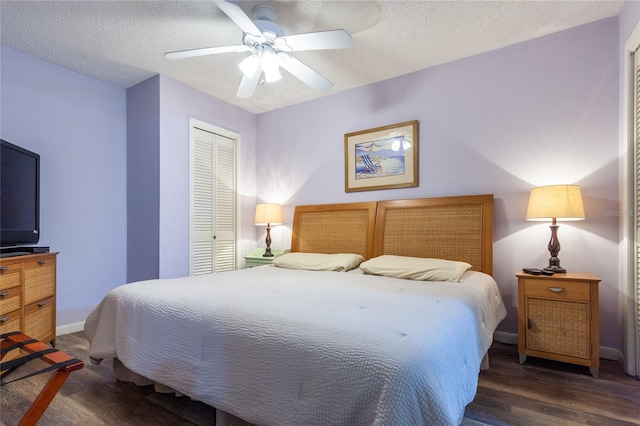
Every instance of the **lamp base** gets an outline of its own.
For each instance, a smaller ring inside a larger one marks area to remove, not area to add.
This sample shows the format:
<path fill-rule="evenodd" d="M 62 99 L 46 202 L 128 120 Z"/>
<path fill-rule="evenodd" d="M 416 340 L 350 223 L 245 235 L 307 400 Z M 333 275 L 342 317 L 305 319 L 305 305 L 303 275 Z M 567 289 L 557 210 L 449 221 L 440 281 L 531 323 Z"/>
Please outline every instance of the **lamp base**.
<path fill-rule="evenodd" d="M 265 252 L 262 257 L 272 257 L 274 256 L 272 252 L 270 247 L 271 243 L 270 229 L 270 225 L 271 224 L 267 223 L 265 244 L 266 246 Z"/>
<path fill-rule="evenodd" d="M 549 265 L 545 269 L 552 271 L 555 273 L 566 273 L 566 270 L 560 266 L 560 261 L 558 257 L 559 252 L 561 247 L 559 241 L 557 237 L 557 232 L 558 226 L 556 222 L 556 218 L 552 218 L 552 225 L 550 226 L 551 232 L 551 238 L 548 245 L 548 249 L 550 253 Z"/>
<path fill-rule="evenodd" d="M 561 274 L 566 273 L 566 269 L 563 268 L 558 265 L 550 265 L 546 267 L 543 269 L 547 270 L 555 272 L 553 273 L 557 273 Z"/>

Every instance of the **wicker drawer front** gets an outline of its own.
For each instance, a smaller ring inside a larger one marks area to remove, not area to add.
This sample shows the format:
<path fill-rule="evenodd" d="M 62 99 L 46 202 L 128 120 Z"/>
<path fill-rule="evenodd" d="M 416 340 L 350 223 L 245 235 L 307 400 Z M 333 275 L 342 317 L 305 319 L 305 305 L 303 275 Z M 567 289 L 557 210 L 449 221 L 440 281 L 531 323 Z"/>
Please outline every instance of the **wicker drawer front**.
<path fill-rule="evenodd" d="M 0 315 L 4 315 L 8 313 L 21 308 L 22 306 L 22 299 L 21 286 L 12 288 L 0 290 Z"/>
<path fill-rule="evenodd" d="M 21 311 L 15 311 L 10 313 L 0 316 L 0 334 L 5 333 L 22 330 L 21 315 Z"/>
<path fill-rule="evenodd" d="M 555 301 L 546 299 L 527 298 L 528 328 L 526 335 L 526 344 L 528 349 L 584 358 L 590 358 L 590 327 L 589 304 L 580 302 Z"/>
<path fill-rule="evenodd" d="M 1 264 L 0 269 L 0 290 L 6 289 L 21 285 L 21 264 Z"/>
<path fill-rule="evenodd" d="M 36 303 L 24 307 L 24 334 L 41 341 L 45 341 L 53 336 L 55 327 L 54 320 L 55 316 L 55 297 L 51 297 Z"/>
<path fill-rule="evenodd" d="M 25 305 L 44 299 L 55 294 L 55 265 L 53 260 L 45 260 L 44 263 L 36 262 L 32 262 L 25 264 L 24 273 L 24 301 Z"/>
<path fill-rule="evenodd" d="M 525 280 L 525 296 L 529 297 L 529 296 L 560 299 L 567 300 L 579 300 L 588 301 L 590 298 L 590 288 L 588 283 L 572 282 L 553 280 L 545 280 L 538 279 L 534 280 Z"/>

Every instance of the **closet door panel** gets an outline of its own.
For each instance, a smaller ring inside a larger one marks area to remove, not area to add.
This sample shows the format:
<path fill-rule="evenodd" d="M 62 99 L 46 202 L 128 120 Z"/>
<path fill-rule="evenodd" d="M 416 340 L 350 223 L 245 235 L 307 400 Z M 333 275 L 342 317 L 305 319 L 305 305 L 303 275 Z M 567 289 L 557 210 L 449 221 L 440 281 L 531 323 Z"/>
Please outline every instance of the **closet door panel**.
<path fill-rule="evenodd" d="M 236 140 L 197 128 L 191 128 L 191 190 L 190 255 L 190 274 L 195 275 L 235 269 L 236 258 Z"/>

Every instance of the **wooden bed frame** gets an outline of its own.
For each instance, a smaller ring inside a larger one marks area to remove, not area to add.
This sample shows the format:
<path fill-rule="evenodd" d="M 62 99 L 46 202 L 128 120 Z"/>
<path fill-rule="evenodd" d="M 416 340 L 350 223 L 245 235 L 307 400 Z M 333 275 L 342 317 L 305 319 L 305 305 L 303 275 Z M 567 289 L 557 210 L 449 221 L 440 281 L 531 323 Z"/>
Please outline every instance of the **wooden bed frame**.
<path fill-rule="evenodd" d="M 493 219 L 493 194 L 479 195 L 336 204 L 297 206 L 294 213 L 291 248 L 292 252 L 336 253 L 360 253 L 367 259 L 384 254 L 465 261 L 472 265 L 471 269 L 492 275 Z"/>
<path fill-rule="evenodd" d="M 492 273 L 493 220 L 493 195 L 461 196 L 404 200 L 297 206 L 294 215 L 291 248 L 293 252 L 322 253 L 355 253 L 363 255 L 366 259 L 385 254 L 419 257 L 431 257 L 470 262 L 472 269 L 488 274 Z M 122 366 L 116 374 L 122 380 L 148 384 L 154 383 L 128 370 L 116 360 L 113 364 Z M 216 411 L 217 424 L 247 425 L 251 424 L 221 410 Z M 485 353 L 481 368 L 488 368 L 488 359 Z"/>

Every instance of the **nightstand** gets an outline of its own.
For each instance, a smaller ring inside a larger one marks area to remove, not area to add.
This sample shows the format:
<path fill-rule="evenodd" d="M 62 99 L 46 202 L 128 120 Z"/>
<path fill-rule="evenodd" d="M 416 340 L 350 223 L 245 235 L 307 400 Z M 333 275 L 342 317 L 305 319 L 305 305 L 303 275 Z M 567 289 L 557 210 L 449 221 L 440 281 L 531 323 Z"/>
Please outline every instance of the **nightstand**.
<path fill-rule="evenodd" d="M 271 252 L 275 255 L 272 257 L 262 257 L 265 252 L 265 248 L 259 248 L 252 252 L 244 256 L 245 262 L 245 268 L 250 268 L 263 265 L 267 265 L 271 264 L 274 259 L 279 256 L 290 251 L 287 249 L 271 249 Z"/>
<path fill-rule="evenodd" d="M 520 365 L 525 362 L 527 355 L 581 365 L 588 366 L 592 375 L 597 378 L 599 365 L 599 337 L 598 288 L 600 279 L 591 273 L 571 272 L 549 276 L 527 274 L 521 271 L 515 274 L 518 280 L 518 348 Z"/>

